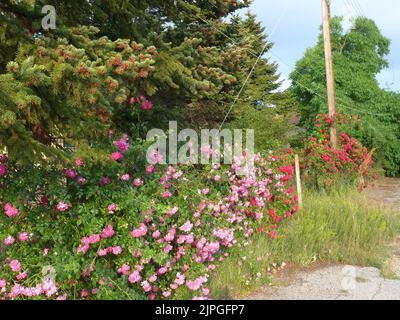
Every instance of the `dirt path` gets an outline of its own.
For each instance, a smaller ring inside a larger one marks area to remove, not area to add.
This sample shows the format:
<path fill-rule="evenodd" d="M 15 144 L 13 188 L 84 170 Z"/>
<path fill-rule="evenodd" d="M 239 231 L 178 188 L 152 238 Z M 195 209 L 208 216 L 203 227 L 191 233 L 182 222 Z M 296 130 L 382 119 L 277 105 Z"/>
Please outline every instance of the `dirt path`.
<path fill-rule="evenodd" d="M 392 207 L 395 211 L 400 211 L 400 178 L 385 178 L 378 182 L 377 188 L 372 188 L 368 189 L 368 198 L 376 202 Z"/>
<path fill-rule="evenodd" d="M 354 266 L 336 265 L 319 265 L 305 268 L 291 267 L 279 272 L 275 275 L 273 281 L 274 285 L 264 287 L 249 295 L 246 299 L 253 300 L 400 300 L 400 280 L 392 280 L 383 278 L 380 270 L 375 268 L 366 268 Z M 382 179 L 378 184 L 378 188 L 368 190 L 368 198 L 383 205 L 392 207 L 394 209 L 400 211 L 400 179 Z M 400 238 L 397 242 L 393 256 L 389 263 L 391 269 L 395 276 L 400 277 Z"/>

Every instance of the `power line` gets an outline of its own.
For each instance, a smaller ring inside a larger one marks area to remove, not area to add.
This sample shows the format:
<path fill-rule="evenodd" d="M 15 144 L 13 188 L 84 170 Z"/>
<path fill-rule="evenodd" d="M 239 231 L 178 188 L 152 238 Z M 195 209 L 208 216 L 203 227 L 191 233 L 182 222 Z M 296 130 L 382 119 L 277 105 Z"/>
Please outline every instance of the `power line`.
<path fill-rule="evenodd" d="M 228 118 L 229 115 L 239 98 L 252 74 L 253 73 L 256 66 L 261 58 L 264 54 L 269 44 L 267 40 L 264 46 L 252 68 L 248 74 L 246 79 L 237 95 L 235 99 L 225 116 L 224 119 L 219 128 L 221 131 L 221 129 Z M 289 5 L 287 4 L 284 10 L 276 22 L 272 31 L 270 35 L 271 38 L 273 34 L 274 34 L 278 26 L 282 20 L 287 11 Z"/>
<path fill-rule="evenodd" d="M 258 54 L 253 50 L 249 48 L 242 48 L 247 50 L 250 54 L 257 58 L 256 64 L 252 68 L 245 82 L 242 86 L 238 94 L 230 108 L 227 114 L 229 116 L 232 109 L 238 100 L 254 69 L 261 57 L 264 53 L 266 47 Z M 335 98 L 340 102 L 342 102 L 337 104 L 345 109 L 352 110 L 358 113 L 374 116 L 390 116 L 390 114 L 382 114 L 369 112 L 356 108 L 347 106 L 346 104 L 342 103 L 343 101 L 340 97 Z M 234 45 L 238 45 L 237 41 L 220 30 L 212 25 L 213 24 L 200 16 L 191 13 L 191 15 L 199 19 L 211 27 L 217 32 L 221 34 L 228 39 L 232 41 Z M 327 98 L 318 93 L 296 80 L 290 78 L 290 80 L 309 92 L 326 101 Z M 288 64 L 285 60 L 280 57 L 271 49 L 269 51 L 273 56 L 279 60 L 295 73 L 302 75 L 301 73 L 297 71 L 294 67 Z M 226 115 L 222 124 L 224 124 L 227 119 Z M 183 6 L 187 9 L 193 10 L 184 5 Z M 183 2 L 186 4 L 183 0 L 178 0 L 180 3 Z"/>
<path fill-rule="evenodd" d="M 350 9 L 352 14 L 356 16 L 360 16 L 359 15 L 355 7 L 354 8 L 354 4 L 351 3 L 350 0 L 345 0 L 345 5 L 347 5 L 349 9 Z"/>
<path fill-rule="evenodd" d="M 362 9 L 357 0 L 349 0 L 352 4 L 355 9 L 360 17 L 364 17 L 365 15 L 363 13 Z"/>
<path fill-rule="evenodd" d="M 222 127 L 226 121 L 229 115 L 239 98 L 251 76 L 254 71 L 254 70 L 258 63 L 264 53 L 264 52 L 269 44 L 270 43 L 266 42 L 260 54 L 249 73 L 248 74 L 246 79 L 243 84 L 235 99 L 225 116 L 224 119 L 219 128 L 221 130 Z"/>

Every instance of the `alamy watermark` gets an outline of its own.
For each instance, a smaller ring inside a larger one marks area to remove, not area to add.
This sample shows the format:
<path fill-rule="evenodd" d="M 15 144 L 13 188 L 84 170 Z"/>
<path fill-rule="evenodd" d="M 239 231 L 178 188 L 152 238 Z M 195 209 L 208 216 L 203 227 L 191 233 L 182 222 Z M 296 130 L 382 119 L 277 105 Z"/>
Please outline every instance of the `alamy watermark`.
<path fill-rule="evenodd" d="M 178 131 L 178 125 L 176 121 L 169 121 L 169 129 L 167 133 L 160 129 L 153 129 L 148 132 L 147 137 L 147 141 L 155 142 L 148 148 L 146 157 L 149 164 L 168 164 L 173 165 L 180 164 L 236 164 L 238 167 L 237 173 L 240 175 L 247 175 L 254 167 L 254 129 L 225 129 L 221 130 L 213 129 L 204 129 L 200 131 L 200 136 L 194 129 L 185 129 Z"/>
<path fill-rule="evenodd" d="M 341 286 L 344 291 L 352 291 L 356 290 L 357 284 L 357 270 L 355 267 L 351 266 L 346 266 L 342 269 L 341 273 L 343 276 L 341 283 Z"/>
<path fill-rule="evenodd" d="M 54 6 L 50 5 L 46 5 L 42 7 L 41 13 L 46 15 L 42 18 L 41 23 L 42 28 L 47 31 L 51 29 L 52 30 L 56 29 L 56 11 Z"/>

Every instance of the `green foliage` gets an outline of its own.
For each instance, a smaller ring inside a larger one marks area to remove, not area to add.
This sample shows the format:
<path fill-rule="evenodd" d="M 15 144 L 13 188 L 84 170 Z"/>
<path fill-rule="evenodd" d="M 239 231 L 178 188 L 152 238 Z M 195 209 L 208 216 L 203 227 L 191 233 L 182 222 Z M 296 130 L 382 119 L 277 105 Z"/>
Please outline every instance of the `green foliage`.
<path fill-rule="evenodd" d="M 29 162 L 33 160 L 54 160 L 54 155 L 60 155 L 64 147 L 59 141 L 71 143 L 78 149 L 88 149 L 90 141 L 101 141 L 107 128 L 122 129 L 126 128 L 127 122 L 113 122 L 113 116 L 122 104 L 128 105 L 128 97 L 144 92 L 152 91 L 154 87 L 145 80 L 153 70 L 155 62 L 154 57 L 157 53 L 154 47 L 145 48 L 135 42 L 121 40 L 111 41 L 105 37 L 92 39 L 98 30 L 91 28 L 74 29 L 75 37 L 81 37 L 85 50 L 76 48 L 64 39 L 56 41 L 47 38 L 35 40 L 33 45 L 21 46 L 15 61 L 8 63 L 7 67 L 9 72 L 0 76 L 0 91 L 2 95 L 0 106 L 2 116 L 0 124 L 0 144 L 8 149 L 11 158 L 23 162 Z"/>
<path fill-rule="evenodd" d="M 169 120 L 180 120 L 180 125 L 198 128 L 219 126 L 263 48 L 265 52 L 273 45 L 268 43 L 263 29 L 254 16 L 225 18 L 248 5 L 247 1 L 178 1 L 174 2 L 152 1 L 150 11 L 146 2 L 134 0 L 118 1 L 54 1 L 18 2 L 7 0 L 0 4 L 3 40 L 0 45 L 0 70 L 9 71 L 0 75 L 1 146 L 7 148 L 11 158 L 22 161 L 41 160 L 45 157 L 49 161 L 65 157 L 65 142 L 79 149 L 100 148 L 107 128 L 129 134 L 133 138 L 143 138 L 148 126 L 166 129 Z M 241 96 L 229 120 L 236 127 L 248 126 L 257 128 L 257 143 L 261 149 L 275 145 L 282 130 L 277 130 L 277 121 L 270 130 L 268 123 L 279 114 L 283 124 L 290 122 L 290 115 L 284 115 L 295 104 L 288 95 L 275 91 L 280 87 L 277 65 L 261 57 Z M 145 94 L 149 97 L 154 105 L 153 111 L 141 115 L 127 111 L 129 98 Z M 46 4 L 54 5 L 57 13 L 56 30 L 41 31 L 42 8 Z M 257 112 L 273 104 L 277 109 Z"/>

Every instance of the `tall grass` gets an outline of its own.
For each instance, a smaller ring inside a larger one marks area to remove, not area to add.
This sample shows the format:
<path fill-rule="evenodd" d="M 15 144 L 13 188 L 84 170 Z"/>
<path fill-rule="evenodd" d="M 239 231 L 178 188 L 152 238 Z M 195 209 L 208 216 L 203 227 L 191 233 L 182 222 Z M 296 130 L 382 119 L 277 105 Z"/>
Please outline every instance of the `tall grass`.
<path fill-rule="evenodd" d="M 365 196 L 355 192 L 342 190 L 325 194 L 313 192 L 307 194 L 304 203 L 304 210 L 289 221 L 279 231 L 279 239 L 272 240 L 263 235 L 257 235 L 243 247 L 238 247 L 220 267 L 211 279 L 210 286 L 212 295 L 216 298 L 228 298 L 241 295 L 259 285 L 270 282 L 267 270 L 275 265 L 279 266 L 282 262 L 292 264 L 307 265 L 317 261 L 324 261 L 358 265 L 373 266 L 381 268 L 388 252 L 385 243 L 400 232 L 400 218 L 390 210 L 370 204 Z"/>

